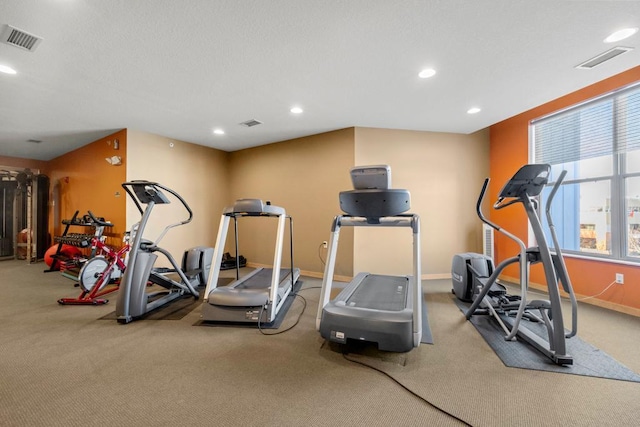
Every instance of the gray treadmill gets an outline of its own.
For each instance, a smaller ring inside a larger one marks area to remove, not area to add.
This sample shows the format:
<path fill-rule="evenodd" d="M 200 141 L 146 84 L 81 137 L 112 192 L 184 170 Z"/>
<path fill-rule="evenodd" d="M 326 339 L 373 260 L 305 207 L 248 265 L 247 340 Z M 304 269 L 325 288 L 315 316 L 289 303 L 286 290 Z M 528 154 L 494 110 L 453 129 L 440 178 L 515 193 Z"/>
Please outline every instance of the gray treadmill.
<path fill-rule="evenodd" d="M 422 337 L 422 301 L 420 245 L 420 221 L 418 215 L 405 213 L 410 207 L 410 195 L 407 190 L 390 189 L 391 173 L 388 165 L 354 167 L 350 171 L 355 190 L 341 192 L 339 196 L 341 208 L 346 214 L 336 216 L 333 222 L 316 322 L 316 326 L 324 339 L 344 344 L 349 340 L 376 342 L 380 350 L 400 352 L 406 352 L 419 345 Z M 340 229 L 344 226 L 363 227 L 409 227 L 413 232 L 413 275 L 393 276 L 360 272 L 334 299 L 330 301 Z"/>
<path fill-rule="evenodd" d="M 213 257 L 213 267 L 209 276 L 204 294 L 204 301 L 201 319 L 206 322 L 264 323 L 270 323 L 275 320 L 286 299 L 293 291 L 301 270 L 293 267 L 292 220 L 286 213 L 285 209 L 257 199 L 238 199 L 234 205 L 225 208 L 222 215 Z M 278 221 L 274 255 L 273 268 L 258 268 L 243 277 L 239 276 L 239 265 L 236 265 L 236 280 L 227 286 L 217 287 L 230 220 L 234 219 L 236 258 L 238 261 L 238 232 L 237 221 L 238 217 L 275 217 Z M 291 259 L 290 268 L 281 268 L 286 223 L 289 219 L 289 230 Z"/>

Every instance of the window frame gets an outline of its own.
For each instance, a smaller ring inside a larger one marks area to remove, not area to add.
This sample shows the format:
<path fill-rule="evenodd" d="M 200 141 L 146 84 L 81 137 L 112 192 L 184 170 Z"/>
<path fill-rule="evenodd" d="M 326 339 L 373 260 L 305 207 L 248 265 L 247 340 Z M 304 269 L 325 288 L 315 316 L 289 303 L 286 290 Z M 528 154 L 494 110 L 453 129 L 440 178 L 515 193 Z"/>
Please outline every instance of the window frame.
<path fill-rule="evenodd" d="M 611 209 L 610 213 L 611 225 L 611 245 L 609 254 L 597 253 L 561 248 L 564 254 L 577 257 L 605 261 L 637 265 L 640 264 L 640 256 L 629 256 L 628 250 L 629 246 L 629 236 L 626 216 L 628 210 L 626 180 L 630 178 L 640 177 L 640 171 L 627 173 L 626 168 L 626 151 L 622 151 L 620 147 L 622 143 L 619 136 L 622 119 L 621 111 L 625 108 L 622 98 L 626 93 L 640 93 L 640 81 L 638 81 L 614 90 L 542 116 L 530 121 L 528 127 L 528 151 L 529 163 L 535 163 L 536 156 L 535 135 L 536 124 L 549 120 L 568 112 L 585 109 L 607 99 L 613 99 L 613 115 L 612 119 L 613 145 L 611 149 L 612 165 L 612 174 L 585 178 L 568 179 L 563 182 L 562 186 L 610 180 Z M 544 203 L 541 192 L 538 213 L 543 223 L 543 227 L 547 231 L 546 216 L 542 210 Z M 553 186 L 556 182 L 549 182 L 547 186 Z M 554 242 L 548 242 L 552 248 Z M 529 232 L 529 239 L 533 238 Z"/>

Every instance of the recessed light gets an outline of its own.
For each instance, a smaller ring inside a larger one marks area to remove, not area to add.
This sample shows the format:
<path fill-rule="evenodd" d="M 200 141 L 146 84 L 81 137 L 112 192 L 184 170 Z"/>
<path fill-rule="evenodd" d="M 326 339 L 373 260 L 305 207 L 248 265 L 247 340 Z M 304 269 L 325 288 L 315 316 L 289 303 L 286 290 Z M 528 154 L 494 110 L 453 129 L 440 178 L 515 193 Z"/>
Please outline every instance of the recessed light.
<path fill-rule="evenodd" d="M 468 114 L 476 114 L 480 112 L 481 110 L 481 109 L 477 107 L 473 107 L 468 110 L 467 111 Z"/>
<path fill-rule="evenodd" d="M 428 69 L 424 69 L 419 73 L 419 77 L 424 79 L 429 78 L 435 75 L 436 74 L 436 70 L 431 68 L 426 68 Z"/>
<path fill-rule="evenodd" d="M 294 114 L 299 114 L 303 113 L 303 109 L 299 107 L 294 107 L 290 109 L 290 112 Z"/>
<path fill-rule="evenodd" d="M 606 38 L 604 40 L 605 43 L 610 43 L 619 41 L 627 38 L 633 35 L 637 32 L 638 32 L 638 28 L 626 28 L 617 31 L 613 33 Z"/>
<path fill-rule="evenodd" d="M 224 130 L 220 129 L 215 129 L 213 132 L 214 134 L 221 135 L 225 134 Z"/>
<path fill-rule="evenodd" d="M 4 65 L 0 65 L 0 72 L 8 74 L 15 74 L 18 72 L 12 68 Z"/>

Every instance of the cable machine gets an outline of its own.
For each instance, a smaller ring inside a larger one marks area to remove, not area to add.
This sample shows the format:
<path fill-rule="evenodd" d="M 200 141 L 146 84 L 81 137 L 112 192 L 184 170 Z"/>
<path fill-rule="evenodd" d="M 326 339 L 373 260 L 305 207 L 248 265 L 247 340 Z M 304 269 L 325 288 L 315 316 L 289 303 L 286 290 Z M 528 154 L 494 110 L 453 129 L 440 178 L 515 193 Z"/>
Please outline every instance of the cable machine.
<path fill-rule="evenodd" d="M 29 262 L 35 262 L 43 259 L 48 246 L 48 217 L 49 181 L 48 177 L 30 169 L 18 169 L 7 167 L 0 167 L 0 260 L 17 259 L 25 259 Z"/>

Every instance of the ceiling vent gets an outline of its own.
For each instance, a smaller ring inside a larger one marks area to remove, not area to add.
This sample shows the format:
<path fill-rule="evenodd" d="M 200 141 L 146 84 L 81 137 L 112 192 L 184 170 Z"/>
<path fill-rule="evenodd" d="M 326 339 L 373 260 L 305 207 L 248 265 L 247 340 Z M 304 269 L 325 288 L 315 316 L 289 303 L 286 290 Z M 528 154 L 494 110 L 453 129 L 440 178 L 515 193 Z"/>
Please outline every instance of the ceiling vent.
<path fill-rule="evenodd" d="M 0 36 L 0 42 L 33 52 L 38 46 L 42 40 L 42 38 L 13 27 L 6 24 Z"/>
<path fill-rule="evenodd" d="M 611 49 L 594 57 L 575 67 L 579 69 L 591 69 L 609 60 L 633 49 L 634 48 L 628 47 L 619 47 L 619 46 Z"/>
<path fill-rule="evenodd" d="M 240 123 L 241 126 L 250 127 L 256 126 L 261 124 L 263 123 L 255 119 L 251 119 L 244 122 Z"/>
<path fill-rule="evenodd" d="M 28 139 L 27 142 L 32 143 L 40 143 L 44 142 L 42 140 L 34 139 Z"/>

